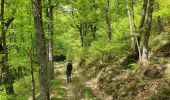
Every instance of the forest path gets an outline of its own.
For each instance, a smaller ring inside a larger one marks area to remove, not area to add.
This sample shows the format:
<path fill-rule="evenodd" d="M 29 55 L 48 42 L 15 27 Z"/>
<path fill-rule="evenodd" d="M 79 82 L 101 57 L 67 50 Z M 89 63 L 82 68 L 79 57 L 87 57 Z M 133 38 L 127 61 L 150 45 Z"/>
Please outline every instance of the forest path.
<path fill-rule="evenodd" d="M 72 81 L 71 83 L 67 83 L 66 80 L 66 64 L 65 66 L 64 62 L 58 62 L 60 63 L 55 63 L 55 80 L 51 81 L 50 98 L 50 100 L 113 100 L 102 92 L 96 89 L 97 84 L 95 80 L 89 81 L 86 78 L 79 74 L 79 72 L 80 70 L 74 67 L 73 70 L 72 77 Z M 40 95 L 38 93 L 36 97 L 38 99 Z M 27 100 L 32 100 L 32 97 L 31 97 Z"/>
<path fill-rule="evenodd" d="M 51 100 L 101 100 L 94 94 L 92 89 L 86 86 L 86 83 L 75 69 L 75 67 L 73 70 L 72 81 L 71 83 L 67 83 L 66 80 L 66 65 L 62 62 L 60 63 L 55 63 L 55 69 L 56 77 L 55 81 L 51 89 L 52 89 L 51 92 L 51 97 L 50 95 Z"/>

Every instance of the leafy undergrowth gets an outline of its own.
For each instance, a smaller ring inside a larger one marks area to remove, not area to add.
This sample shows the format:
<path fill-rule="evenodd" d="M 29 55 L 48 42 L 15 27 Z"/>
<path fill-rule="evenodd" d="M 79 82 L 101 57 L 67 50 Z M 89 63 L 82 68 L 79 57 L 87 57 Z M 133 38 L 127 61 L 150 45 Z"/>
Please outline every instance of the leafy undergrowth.
<path fill-rule="evenodd" d="M 32 84 L 31 77 L 29 76 L 27 76 L 23 78 L 15 81 L 15 83 L 13 84 L 15 92 L 13 95 L 6 95 L 4 88 L 4 86 L 1 86 L 0 89 L 0 100 L 32 100 Z M 56 75 L 55 80 L 53 80 L 50 82 L 51 86 L 51 91 L 50 96 L 51 100 L 65 100 L 66 98 L 66 83 L 61 72 L 57 70 L 55 73 L 56 73 Z M 38 74 L 39 73 L 35 72 L 35 87 L 36 87 L 35 89 L 36 99 L 39 99 L 40 93 L 40 88 L 39 83 Z M 61 64 L 63 65 L 63 63 L 57 63 L 59 64 L 54 66 L 62 65 Z M 59 67 L 55 68 L 57 69 Z"/>
<path fill-rule="evenodd" d="M 0 88 L 3 90 L 1 91 L 0 92 L 0 100 L 26 100 L 32 95 L 32 91 L 31 87 L 32 89 L 32 84 L 30 76 L 25 76 L 24 78 L 17 80 L 16 80 L 14 84 L 13 84 L 15 92 L 13 95 L 7 95 L 5 92 L 4 86 L 1 86 Z M 37 84 L 35 84 L 37 88 L 36 87 L 35 92 L 37 96 L 39 95 L 38 90 L 39 90 L 39 86 L 38 82 L 39 84 L 37 77 L 35 79 L 35 83 Z M 36 74 L 35 72 L 35 76 L 38 76 L 37 72 Z"/>

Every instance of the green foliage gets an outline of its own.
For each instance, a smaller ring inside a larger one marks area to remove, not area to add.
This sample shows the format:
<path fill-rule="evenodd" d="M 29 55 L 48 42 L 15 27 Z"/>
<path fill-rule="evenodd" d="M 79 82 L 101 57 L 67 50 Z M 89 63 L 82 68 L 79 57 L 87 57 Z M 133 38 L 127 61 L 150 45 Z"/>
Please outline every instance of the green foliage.
<path fill-rule="evenodd" d="M 161 93 L 166 95 L 170 95 L 170 87 L 164 86 L 163 85 L 160 89 L 160 91 Z"/>
<path fill-rule="evenodd" d="M 118 20 L 127 16 L 126 2 L 126 0 L 114 0 L 113 5 L 114 3 L 113 8 L 113 12 L 112 12 L 114 17 L 114 21 L 120 21 Z"/>
<path fill-rule="evenodd" d="M 4 92 L 6 91 L 0 91 L 0 99 L 3 100 L 12 100 L 10 99 L 15 100 L 23 100 L 28 99 L 31 95 L 32 94 L 31 87 L 32 87 L 31 84 L 31 78 L 29 77 L 24 77 L 23 79 L 15 80 L 17 81 L 13 84 L 14 86 L 15 94 L 17 95 L 8 95 Z M 36 94 L 37 94 L 39 90 L 38 79 L 37 77 L 34 79 L 37 81 L 35 81 L 37 89 L 36 87 Z M 4 88 L 4 86 L 1 86 L 0 88 Z"/>
<path fill-rule="evenodd" d="M 117 64 L 129 54 L 132 52 L 132 48 L 133 44 L 131 39 L 132 35 L 129 30 L 129 25 L 126 4 L 126 0 L 110 0 L 110 6 L 109 11 L 111 20 L 111 24 L 112 40 L 110 44 L 108 41 L 108 35 L 106 31 L 106 0 L 52 0 L 52 5 L 54 5 L 53 13 L 54 17 L 53 23 L 54 29 L 54 37 L 53 35 L 54 43 L 54 55 L 56 56 L 65 55 L 69 59 L 77 60 L 78 59 L 86 59 L 91 62 L 96 61 L 97 64 L 105 65 L 106 62 L 101 61 L 95 59 L 100 59 L 107 58 L 113 62 Z M 24 68 L 29 69 L 30 64 L 29 59 L 29 52 L 30 48 L 34 47 L 34 52 L 36 46 L 40 44 L 34 44 L 35 40 L 34 32 L 35 34 L 32 9 L 31 0 L 5 0 L 5 12 L 4 21 L 7 22 L 7 18 L 14 17 L 14 20 L 9 27 L 6 34 L 6 39 L 8 51 L 8 64 L 10 67 L 10 69 L 14 75 L 18 73 L 17 71 L 19 66 L 21 66 Z M 155 0 L 154 10 L 153 15 L 153 25 L 151 37 L 150 47 L 156 47 L 150 49 L 157 49 L 161 47 L 163 41 L 169 41 L 170 37 L 166 35 L 170 33 L 165 30 L 164 34 L 157 34 L 157 17 L 160 16 L 163 25 L 168 24 L 170 15 L 169 9 L 170 5 L 170 0 Z M 134 22 L 137 28 L 133 30 L 136 37 L 138 31 L 138 27 L 140 22 L 142 6 L 143 0 L 134 0 Z M 15 81 L 14 86 L 16 92 L 18 93 L 24 89 L 29 91 L 30 87 L 31 79 L 27 77 L 23 77 L 25 78 Z M 43 20 L 46 40 L 47 44 L 49 39 L 48 31 L 48 27 L 49 19 L 47 16 L 46 8 L 48 7 L 48 2 L 42 0 L 43 14 Z M 81 24 L 83 32 L 82 36 L 84 40 L 84 47 L 81 46 L 81 37 L 79 28 Z M 60 90 L 57 94 L 63 97 L 65 90 L 64 88 L 56 88 Z M 0 95 L 0 99 L 4 100 L 4 99 L 8 98 L 3 90 Z M 165 94 L 169 93 L 169 88 L 161 88 L 162 93 Z M 139 84 L 141 86 L 145 85 L 145 80 L 138 78 Z M 167 59 L 159 59 L 158 63 L 163 64 L 167 63 Z M 92 33 L 91 26 L 96 27 L 95 36 L 95 40 Z M 87 98 L 91 96 L 92 93 L 87 89 L 83 89 L 88 91 L 84 94 L 88 97 Z M 120 70 L 114 70 L 114 75 L 120 74 Z M 127 66 L 132 67 L 136 65 L 134 63 Z M 27 95 L 23 93 L 24 97 L 21 99 L 26 99 Z M 33 57 L 35 64 L 36 62 L 36 57 Z M 37 72 L 38 67 L 35 67 L 35 72 Z M 25 73 L 29 74 L 29 70 L 26 70 Z M 52 80 L 52 85 L 57 82 Z M 1 59 L 4 54 L 0 54 Z M 0 89 L 0 91 L 3 87 L 3 83 Z M 64 84 L 62 83 L 56 83 L 58 84 Z M 143 28 L 142 35 L 144 32 Z M 47 49 L 46 47 L 42 49 Z"/>

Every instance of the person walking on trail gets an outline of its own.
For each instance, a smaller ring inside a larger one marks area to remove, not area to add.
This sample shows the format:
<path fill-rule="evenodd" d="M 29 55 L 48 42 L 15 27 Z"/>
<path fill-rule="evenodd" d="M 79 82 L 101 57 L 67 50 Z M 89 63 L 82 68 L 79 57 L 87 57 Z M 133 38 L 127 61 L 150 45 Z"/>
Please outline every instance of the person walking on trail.
<path fill-rule="evenodd" d="M 68 61 L 66 75 L 67 73 L 67 82 L 70 83 L 71 81 L 71 75 L 73 67 L 72 62 L 70 61 Z"/>

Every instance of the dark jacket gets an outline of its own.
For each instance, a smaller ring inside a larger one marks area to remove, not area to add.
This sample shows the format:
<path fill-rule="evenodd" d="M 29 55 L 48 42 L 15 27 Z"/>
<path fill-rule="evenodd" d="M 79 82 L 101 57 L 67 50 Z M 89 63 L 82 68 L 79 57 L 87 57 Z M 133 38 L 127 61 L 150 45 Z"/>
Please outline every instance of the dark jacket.
<path fill-rule="evenodd" d="M 70 61 L 67 65 L 67 72 L 71 72 L 71 71 L 73 68 L 72 63 Z"/>

